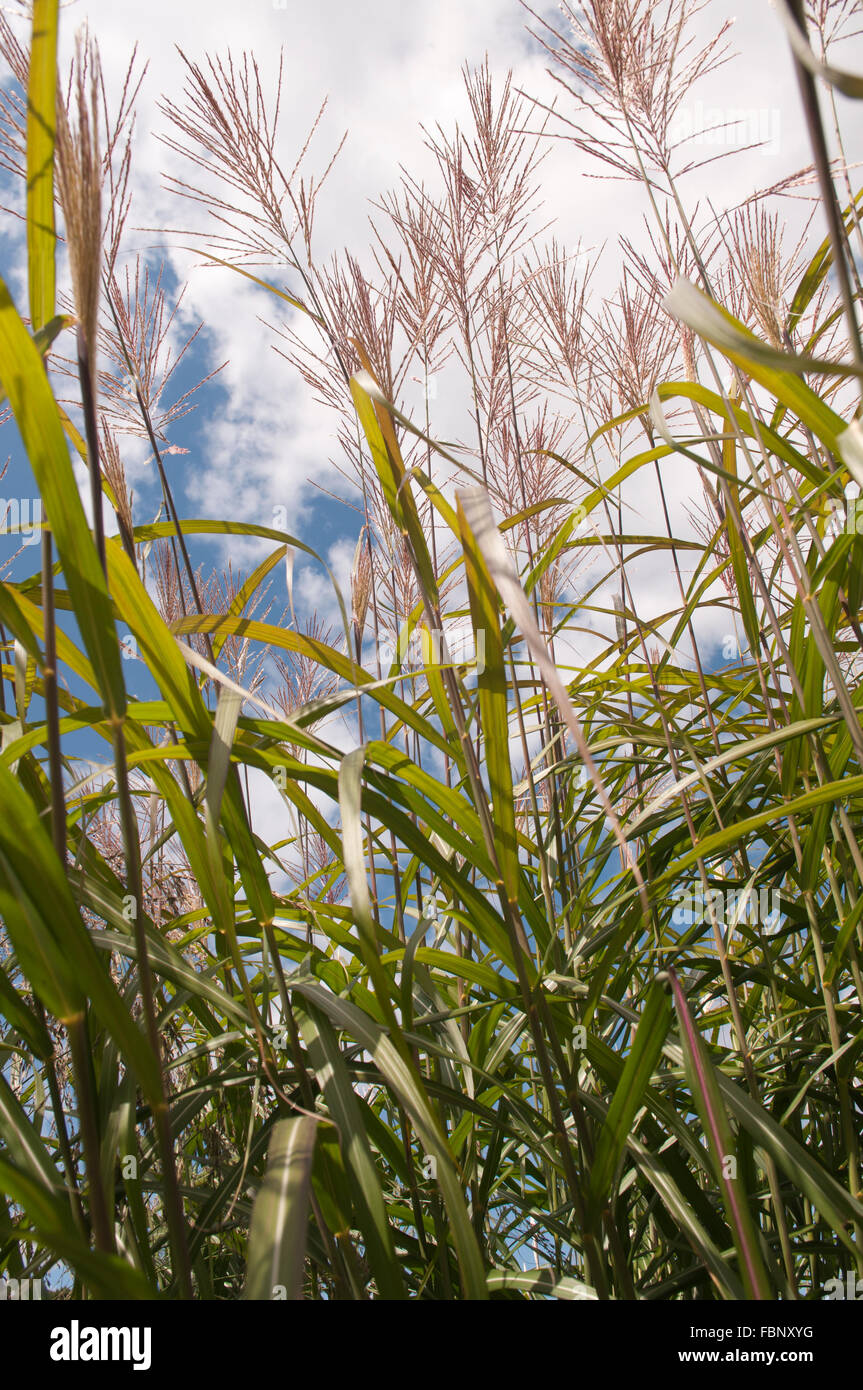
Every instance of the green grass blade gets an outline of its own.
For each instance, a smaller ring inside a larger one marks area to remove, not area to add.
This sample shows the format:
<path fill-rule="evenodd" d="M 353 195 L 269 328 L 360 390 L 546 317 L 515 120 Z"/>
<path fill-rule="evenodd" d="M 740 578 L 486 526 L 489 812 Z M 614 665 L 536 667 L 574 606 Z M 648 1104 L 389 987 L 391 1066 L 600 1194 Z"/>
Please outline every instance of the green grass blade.
<path fill-rule="evenodd" d="M 54 146 L 56 129 L 58 20 L 59 0 L 34 0 L 27 100 L 27 227 L 30 318 L 33 330 L 40 330 L 54 316 L 56 285 L 55 262 L 56 238 L 54 210 Z"/>
<path fill-rule="evenodd" d="M 684 1058 L 690 1089 L 701 1117 L 712 1155 L 715 1175 L 733 1234 L 747 1296 L 754 1299 L 769 1299 L 772 1295 L 755 1233 L 741 1176 L 737 1174 L 737 1149 L 732 1136 L 721 1094 L 707 1050 L 693 1022 L 681 987 L 674 972 L 669 972 L 680 1027 Z"/>
<path fill-rule="evenodd" d="M 598 1206 L 604 1202 L 610 1190 L 618 1162 L 624 1151 L 633 1121 L 662 1050 L 671 1018 L 671 1000 L 667 989 L 657 980 L 651 984 L 633 1042 L 598 1138 L 591 1171 L 589 1189 L 591 1200 Z"/>
<path fill-rule="evenodd" d="M 264 1181 L 255 1198 L 249 1241 L 245 1299 L 268 1300 L 278 1297 L 293 1301 L 301 1300 L 309 1213 L 309 1191 L 318 1125 L 316 1118 L 304 1115 L 277 1122 L 271 1135 Z"/>
<path fill-rule="evenodd" d="M 120 651 L 108 592 L 83 509 L 57 409 L 40 354 L 16 310 L 4 282 L 0 281 L 0 374 L 47 513 L 47 520 L 54 536 L 81 634 L 98 682 L 99 690 L 112 717 L 121 718 L 125 709 L 125 693 Z"/>

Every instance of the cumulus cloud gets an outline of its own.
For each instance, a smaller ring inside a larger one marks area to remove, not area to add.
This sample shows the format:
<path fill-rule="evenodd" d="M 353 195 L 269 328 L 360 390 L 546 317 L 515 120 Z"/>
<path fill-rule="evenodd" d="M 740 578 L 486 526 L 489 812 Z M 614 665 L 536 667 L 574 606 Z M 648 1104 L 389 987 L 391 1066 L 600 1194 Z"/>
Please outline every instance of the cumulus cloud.
<path fill-rule="evenodd" d="M 370 239 L 371 200 L 396 183 L 403 166 L 418 180 L 433 179 L 434 165 L 420 128 L 450 130 L 467 115 L 461 68 L 487 59 L 496 78 L 512 69 L 514 85 L 549 103 L 567 99 L 546 74 L 547 58 L 524 29 L 531 16 L 514 0 L 438 0 L 405 6 L 401 0 L 339 0 L 324 6 L 256 0 L 241 7 L 223 0 L 151 0 L 146 4 L 82 0 L 63 9 L 62 43 L 68 58 L 77 26 L 86 22 L 98 39 L 109 86 L 117 97 L 133 45 L 148 67 L 139 98 L 133 169 L 134 194 L 126 250 L 166 256 L 178 279 L 190 283 L 176 327 L 177 336 L 204 321 L 193 365 L 208 370 L 226 360 L 228 364 L 176 436 L 190 454 L 169 461 L 172 480 L 184 496 L 187 513 L 272 524 L 274 508 L 287 509 L 293 534 L 336 558 L 343 579 L 359 521 L 349 513 L 335 523 L 312 483 L 343 492 L 345 484 L 329 463 L 338 454 L 337 423 L 277 351 L 280 305 L 227 268 L 206 268 L 184 248 L 189 238 L 147 230 L 204 226 L 202 209 L 178 197 L 164 176 L 189 180 L 191 168 L 156 138 L 169 130 L 160 99 L 182 103 L 186 72 L 179 50 L 200 64 L 206 54 L 255 53 L 266 91 L 273 91 L 281 52 L 284 67 L 280 110 L 286 168 L 297 158 L 323 97 L 329 102 L 307 153 L 308 167 L 321 174 L 346 129 L 349 136 L 318 203 L 314 240 L 321 259 L 346 247 L 363 258 Z M 742 6 L 730 36 L 740 56 L 698 85 L 680 113 L 681 130 L 692 135 L 694 154 L 732 153 L 689 174 L 682 184 L 689 208 L 720 210 L 803 167 L 810 159 L 790 57 L 777 17 L 766 5 Z M 562 140 L 550 140 L 542 170 L 542 214 L 564 246 L 604 246 L 594 281 L 597 302 L 613 294 L 620 272 L 619 233 L 644 246 L 648 199 L 636 183 L 601 178 L 602 164 Z M 647 617 L 667 612 L 679 602 L 672 568 L 654 554 L 632 568 Z M 675 534 L 692 534 L 690 511 L 701 490 L 690 466 L 677 459 L 664 465 L 671 525 Z M 663 529 L 653 470 L 643 470 L 626 487 L 627 520 L 646 533 Z M 334 618 L 327 580 L 304 564 L 299 591 L 305 603 L 320 602 Z M 713 0 L 697 17 L 701 37 L 707 37 L 735 12 L 732 0 Z M 212 544 L 240 566 L 259 554 L 262 547 L 233 539 Z M 852 161 L 863 152 L 863 132 L 848 122 L 846 152 Z M 143 491 L 149 482 L 137 441 L 129 461 Z M 785 202 L 795 233 L 808 213 L 804 203 Z M 705 619 L 716 641 L 727 621 L 712 613 Z M 449 429 L 451 406 L 436 402 L 437 417 Z M 560 22 L 556 6 L 533 7 L 552 23 Z M 271 267 L 270 279 L 292 283 L 287 268 Z M 741 149 L 753 134 L 765 141 L 760 149 Z M 717 119 L 737 123 L 717 135 Z"/>

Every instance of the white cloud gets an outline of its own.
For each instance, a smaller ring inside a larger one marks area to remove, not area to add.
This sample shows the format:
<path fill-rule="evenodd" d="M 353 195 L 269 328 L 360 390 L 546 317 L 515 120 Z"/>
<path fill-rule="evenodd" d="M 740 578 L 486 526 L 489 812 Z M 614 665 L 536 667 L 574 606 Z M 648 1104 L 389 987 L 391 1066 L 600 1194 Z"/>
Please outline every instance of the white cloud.
<path fill-rule="evenodd" d="M 157 104 L 163 92 L 179 103 L 185 77 L 178 46 L 195 62 L 206 54 L 249 49 L 259 57 L 265 88 L 272 90 L 281 45 L 284 57 L 282 108 L 286 166 L 290 167 L 322 98 L 329 94 L 328 108 L 310 150 L 310 167 L 321 171 L 346 127 L 350 137 L 320 200 L 315 235 L 321 256 L 346 246 L 362 254 L 369 241 L 370 200 L 395 183 L 402 164 L 417 178 L 431 177 L 433 166 L 418 125 L 451 127 L 467 111 L 460 68 L 488 56 L 495 75 L 514 68 L 514 84 L 547 99 L 555 89 L 544 72 L 546 61 L 524 34 L 525 13 L 515 0 L 445 0 L 407 5 L 398 0 L 312 4 L 255 0 L 241 6 L 222 0 L 148 0 L 147 4 L 117 4 L 115 0 L 81 0 L 63 11 L 63 46 L 68 56 L 77 24 L 87 19 L 98 38 L 109 83 L 117 90 L 134 42 L 149 65 L 139 102 L 129 249 L 165 247 L 174 268 L 191 282 L 181 322 L 206 321 L 208 367 L 230 359 L 217 387 L 201 399 L 186 457 L 169 461 L 172 477 L 182 478 L 192 512 L 271 524 L 273 506 L 289 507 L 294 534 L 321 549 L 318 499 L 308 480 L 339 488 L 340 481 L 328 463 L 335 452 L 336 417 L 317 404 L 294 370 L 272 350 L 274 335 L 261 321 L 278 319 L 275 301 L 226 269 L 195 269 L 178 241 L 133 228 L 191 225 L 200 214 L 163 186 L 163 170 L 189 178 L 189 169 L 155 139 L 169 127 Z M 689 175 L 682 187 L 689 207 L 724 207 L 808 163 L 809 153 L 791 60 L 777 16 L 765 5 L 742 6 L 731 36 L 742 56 L 702 82 L 684 112 L 695 130 L 718 111 L 764 113 L 770 148 L 737 154 Z M 643 244 L 642 215 L 649 210 L 644 192 L 635 183 L 595 179 L 603 167 L 564 142 L 553 141 L 543 168 L 545 214 L 566 246 L 607 244 L 595 281 L 599 296 L 612 293 L 620 272 L 619 232 Z M 645 617 L 666 611 L 679 602 L 672 567 L 661 555 L 634 565 L 632 576 Z M 678 459 L 663 465 L 674 532 L 691 533 L 684 508 L 701 494 L 692 466 Z M 644 532 L 661 529 L 656 485 L 652 467 L 627 483 L 626 499 Z M 304 562 L 298 576 L 303 600 L 332 606 L 326 579 Z M 697 21 L 705 35 L 735 12 L 731 0 L 712 0 Z M 233 540 L 221 549 L 242 565 L 261 549 Z M 863 154 L 863 132 L 848 122 L 848 155 L 853 159 Z M 789 201 L 786 212 L 799 224 L 803 206 Z M 349 542 L 337 554 L 344 578 Z M 448 427 L 451 411 L 435 408 Z M 709 616 L 711 632 L 725 620 Z"/>

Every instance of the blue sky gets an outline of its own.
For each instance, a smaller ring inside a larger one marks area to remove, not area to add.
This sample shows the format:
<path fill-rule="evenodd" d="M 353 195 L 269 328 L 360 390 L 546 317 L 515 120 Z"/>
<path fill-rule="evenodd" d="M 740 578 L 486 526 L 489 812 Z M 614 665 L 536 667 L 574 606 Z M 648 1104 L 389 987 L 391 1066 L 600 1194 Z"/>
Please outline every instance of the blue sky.
<path fill-rule="evenodd" d="M 179 102 L 184 79 L 177 45 L 195 62 L 209 53 L 254 51 L 270 91 L 283 52 L 282 119 L 285 163 L 290 167 L 325 96 L 329 103 L 308 151 L 307 168 L 321 173 L 346 130 L 349 135 L 319 201 L 314 236 L 319 260 L 347 248 L 369 265 L 371 201 L 396 184 L 402 165 L 416 178 L 433 178 L 433 166 L 420 126 L 451 128 L 466 115 L 461 66 L 487 60 L 499 80 L 512 68 L 515 85 L 547 101 L 553 94 L 544 56 L 525 32 L 526 13 L 515 0 L 427 0 L 407 6 L 398 0 L 334 0 L 329 5 L 253 0 L 241 6 L 221 0 L 151 0 L 146 4 L 77 0 L 62 9 L 62 48 L 68 58 L 77 28 L 86 21 L 99 42 L 109 88 L 117 94 L 134 44 L 147 68 L 138 103 L 130 213 L 124 252 L 127 261 L 140 250 L 154 268 L 164 259 L 169 291 L 187 286 L 176 323 L 174 351 L 201 322 L 205 325 L 174 379 L 175 396 L 224 362 L 228 364 L 197 398 L 197 409 L 168 430 L 169 445 L 186 451 L 165 457 L 182 515 L 224 517 L 273 525 L 274 508 L 284 508 L 290 530 L 321 553 L 345 584 L 358 532 L 358 514 L 327 498 L 320 489 L 346 490 L 331 461 L 337 456 L 336 422 L 276 350 L 274 300 L 228 270 L 203 268 L 184 248 L 189 237 L 151 229 L 203 227 L 200 212 L 166 186 L 165 174 L 188 178 L 188 170 L 158 138 L 169 126 L 158 105 L 163 94 Z M 793 74 L 778 19 L 765 0 L 749 0 L 738 15 L 730 38 L 741 56 L 698 87 L 682 116 L 694 132 L 735 109 L 756 113 L 767 143 L 691 174 L 684 185 L 691 205 L 709 199 L 718 210 L 802 167 L 809 159 Z M 643 242 L 644 198 L 634 184 L 595 179 L 601 168 L 562 142 L 550 142 L 543 174 L 544 215 L 565 247 L 604 247 L 594 283 L 598 300 L 612 292 L 621 271 L 618 232 Z M 136 498 L 136 521 L 153 519 L 160 501 L 147 444 L 130 436 L 124 442 L 124 460 Z M 668 611 L 678 602 L 669 565 L 656 555 L 638 571 L 638 599 L 646 614 Z M 298 610 L 318 607 L 327 623 L 338 619 L 326 574 L 300 559 L 295 574 Z M 267 547 L 245 542 L 197 542 L 194 561 L 247 568 Z M 19 223 L 5 219 L 2 244 L 3 272 L 21 301 L 24 262 Z M 660 524 L 654 486 L 646 474 L 634 482 L 627 499 L 644 532 Z M 13 460 L 1 488 L 5 496 L 28 496 L 25 467 L 7 425 L 4 450 Z M 705 37 L 736 11 L 730 0 L 712 0 L 696 21 Z M 671 489 L 674 533 L 686 534 L 690 478 Z M 723 615 L 709 612 L 703 620 L 705 640 L 719 645 L 729 626 Z M 277 570 L 271 595 L 275 619 L 288 602 L 284 572 Z M 846 120 L 849 157 L 863 155 L 863 132 Z M 784 200 L 792 230 L 801 226 L 806 204 Z M 37 566 L 37 547 L 29 547 L 15 568 L 17 576 Z M 0 563 L 11 553 L 12 537 L 0 535 Z M 441 401 L 441 427 L 456 426 Z M 4 201 L 20 194 L 6 187 Z"/>
<path fill-rule="evenodd" d="M 318 205 L 314 236 L 320 260 L 346 247 L 363 259 L 369 244 L 370 201 L 395 184 L 402 164 L 417 176 L 433 173 L 419 123 L 448 129 L 466 114 L 460 66 L 488 59 L 500 77 L 512 67 L 515 83 L 546 101 L 553 92 L 543 56 L 523 28 L 528 16 L 516 0 L 439 0 L 406 6 L 395 0 L 310 6 L 297 0 L 259 0 L 240 6 L 220 0 L 115 4 L 108 0 L 79 0 L 62 8 L 63 46 L 68 55 L 76 29 L 86 21 L 98 39 L 109 84 L 117 90 L 134 44 L 148 67 L 140 96 L 133 168 L 134 197 L 124 248 L 128 256 L 143 250 L 154 265 L 164 256 L 175 287 L 188 280 L 176 336 L 204 322 L 205 328 L 177 379 L 183 388 L 224 361 L 229 365 L 201 395 L 197 411 L 171 431 L 170 442 L 190 452 L 170 459 L 171 478 L 194 515 L 229 515 L 268 522 L 274 505 L 288 506 L 300 536 L 328 552 L 343 576 L 352 554 L 356 520 L 325 503 L 310 481 L 335 486 L 334 418 L 316 405 L 295 371 L 273 350 L 279 340 L 260 320 L 275 321 L 273 301 L 228 271 L 203 269 L 181 248 L 182 236 L 157 236 L 143 228 L 194 226 L 196 210 L 164 187 L 164 171 L 188 178 L 188 171 L 156 138 L 169 128 L 157 105 L 162 93 L 179 100 L 183 70 L 175 45 L 197 61 L 207 53 L 254 51 L 266 80 L 273 81 L 279 46 L 284 58 L 283 110 L 284 160 L 290 165 L 324 96 L 330 101 L 307 157 L 310 172 L 324 167 L 345 130 L 349 136 Z M 696 127 L 712 110 L 749 109 L 760 112 L 771 137 L 766 149 L 740 154 L 690 176 L 686 186 L 691 203 L 708 196 L 720 208 L 804 165 L 808 156 L 791 69 L 777 17 L 763 0 L 743 6 L 731 35 L 742 56 L 705 82 L 683 114 Z M 634 185 L 587 178 L 601 170 L 567 145 L 551 141 L 543 178 L 544 216 L 565 245 L 606 246 L 595 282 L 599 295 L 611 292 L 622 260 L 614 242 L 618 230 L 638 240 L 643 201 Z M 18 225 L 4 222 L 3 272 L 21 292 L 23 263 Z M 153 475 L 141 446 L 129 440 L 127 465 L 142 504 L 149 499 Z M 704 34 L 736 10 L 729 0 L 713 0 L 699 20 Z M 785 200 L 792 225 L 800 220 L 802 205 Z M 847 123 L 851 156 L 856 155 L 854 127 Z M 312 582 L 300 569 L 297 584 Z"/>

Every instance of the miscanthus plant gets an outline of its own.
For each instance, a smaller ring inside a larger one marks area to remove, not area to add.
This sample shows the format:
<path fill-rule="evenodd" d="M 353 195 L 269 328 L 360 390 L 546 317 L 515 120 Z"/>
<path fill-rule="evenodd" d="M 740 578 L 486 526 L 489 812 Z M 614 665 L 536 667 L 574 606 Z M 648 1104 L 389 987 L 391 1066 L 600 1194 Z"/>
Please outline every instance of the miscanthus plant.
<path fill-rule="evenodd" d="M 276 344 L 338 423 L 337 472 L 357 535 L 351 581 L 334 628 L 275 599 L 285 560 L 310 550 L 279 515 L 254 523 L 180 517 L 164 461 L 171 426 L 195 401 L 172 393 L 172 307 L 163 273 L 124 254 L 136 67 L 112 111 L 91 42 L 57 80 L 57 0 L 35 0 L 29 45 L 0 19 L 8 79 L 0 98 L 2 164 L 26 189 L 27 299 L 0 285 L 0 381 L 41 496 L 41 568 L 3 576 L 0 789 L 0 1264 L 6 1277 L 50 1276 L 58 1297 L 811 1299 L 863 1264 L 860 1123 L 863 729 L 861 723 L 860 197 L 844 157 L 834 92 L 860 99 L 863 80 L 841 69 L 833 45 L 854 28 L 854 5 L 778 0 L 813 148 L 813 166 L 733 209 L 690 207 L 687 174 L 707 156 L 680 119 L 693 84 L 728 59 L 723 32 L 699 49 L 685 0 L 598 0 L 530 23 L 561 92 L 547 109 L 482 68 L 465 71 L 468 124 L 426 133 L 436 180 L 404 179 L 376 204 L 372 253 L 318 263 L 307 148 L 289 174 L 273 96 L 249 57 L 186 63 L 186 90 L 163 106 L 167 142 L 188 164 L 177 195 L 204 217 L 197 246 L 216 274 L 240 273 L 273 290 Z M 594 295 L 595 256 L 545 238 L 538 199 L 544 149 L 553 137 L 647 191 L 651 218 L 642 241 L 621 240 L 618 292 Z M 135 434 L 147 440 L 163 496 L 157 517 L 144 518 L 125 478 L 124 451 Z M 194 558 L 199 536 L 256 539 L 264 556 L 253 571 L 206 572 Z M 645 614 L 637 577 L 651 560 L 674 577 L 672 609 Z M 780 215 L 788 191 L 812 198 L 814 217 L 793 247 Z M 278 788 L 285 814 L 277 825 L 254 815 L 255 777 Z M 668 494 L 695 497 L 689 528 L 676 535 Z M 91 528 L 71 463 L 77 454 L 90 479 Z M 58 295 L 59 237 L 68 254 L 68 298 Z M 726 635 L 718 652 L 704 624 L 719 613 Z"/>

